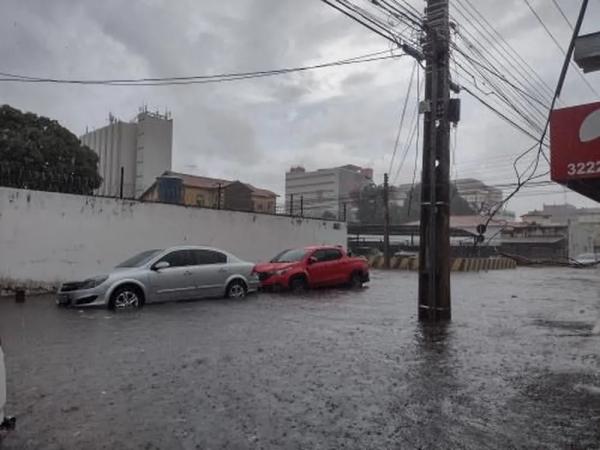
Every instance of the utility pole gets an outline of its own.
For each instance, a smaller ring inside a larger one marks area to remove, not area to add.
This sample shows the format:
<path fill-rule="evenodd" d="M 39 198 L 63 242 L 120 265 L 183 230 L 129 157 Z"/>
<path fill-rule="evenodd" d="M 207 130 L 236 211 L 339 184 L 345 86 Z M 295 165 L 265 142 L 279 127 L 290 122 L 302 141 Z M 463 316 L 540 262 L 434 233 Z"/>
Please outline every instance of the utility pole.
<path fill-rule="evenodd" d="M 290 213 L 289 211 L 290 216 L 293 216 L 294 204 L 294 194 L 290 194 Z"/>
<path fill-rule="evenodd" d="M 221 206 L 222 188 L 222 184 L 220 183 L 218 183 L 218 187 L 217 204 L 217 209 L 221 210 Z"/>
<path fill-rule="evenodd" d="M 122 165 L 120 168 L 120 179 L 119 198 L 122 199 L 123 199 L 124 192 L 124 168 Z"/>
<path fill-rule="evenodd" d="M 301 195 L 300 198 L 300 216 L 303 217 L 304 215 L 304 202 L 303 195 Z"/>
<path fill-rule="evenodd" d="M 388 175 L 386 172 L 384 175 L 383 196 L 384 218 L 384 240 L 383 244 L 384 250 L 384 268 L 389 269 L 390 267 L 390 259 L 389 236 L 389 227 L 390 223 L 389 208 L 389 192 Z"/>
<path fill-rule="evenodd" d="M 449 19 L 449 0 L 427 0 L 424 27 L 426 31 L 426 38 L 423 48 L 426 63 L 425 98 L 420 111 L 424 112 L 423 156 L 421 194 L 419 269 L 418 317 L 420 321 L 435 321 L 451 319 L 450 286 L 449 205 L 450 201 L 449 164 L 449 148 L 450 126 L 449 118 L 450 86 L 449 55 L 450 36 Z"/>

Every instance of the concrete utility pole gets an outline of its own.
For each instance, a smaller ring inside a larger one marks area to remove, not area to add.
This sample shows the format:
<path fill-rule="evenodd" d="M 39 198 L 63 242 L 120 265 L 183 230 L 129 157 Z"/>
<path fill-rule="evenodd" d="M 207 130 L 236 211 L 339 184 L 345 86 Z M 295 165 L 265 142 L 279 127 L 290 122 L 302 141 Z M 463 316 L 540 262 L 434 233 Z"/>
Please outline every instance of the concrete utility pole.
<path fill-rule="evenodd" d="M 384 218 L 384 240 L 383 244 L 384 248 L 384 267 L 389 270 L 390 267 L 390 259 L 389 236 L 389 227 L 390 223 L 389 208 L 389 188 L 388 175 L 386 172 L 384 175 L 383 196 Z"/>
<path fill-rule="evenodd" d="M 449 21 L 449 0 L 427 0 L 425 23 L 426 39 L 423 48 L 426 64 L 425 99 L 421 109 L 424 113 L 424 124 L 420 230 L 418 319 L 422 321 L 450 320 L 451 316 L 450 291 L 450 280 L 449 207 L 450 200 L 449 165 L 449 148 L 450 126 L 449 118 L 450 86 L 449 55 L 450 34 Z"/>

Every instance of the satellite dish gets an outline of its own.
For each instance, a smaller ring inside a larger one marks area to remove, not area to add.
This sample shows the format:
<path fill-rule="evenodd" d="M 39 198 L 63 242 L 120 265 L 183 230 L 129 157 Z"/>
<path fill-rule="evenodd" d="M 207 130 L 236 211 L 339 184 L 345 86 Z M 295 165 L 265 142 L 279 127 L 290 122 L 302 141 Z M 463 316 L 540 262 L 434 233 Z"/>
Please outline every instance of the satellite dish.
<path fill-rule="evenodd" d="M 600 108 L 587 116 L 582 123 L 579 132 L 579 138 L 582 143 L 588 142 L 596 139 L 600 137 Z"/>

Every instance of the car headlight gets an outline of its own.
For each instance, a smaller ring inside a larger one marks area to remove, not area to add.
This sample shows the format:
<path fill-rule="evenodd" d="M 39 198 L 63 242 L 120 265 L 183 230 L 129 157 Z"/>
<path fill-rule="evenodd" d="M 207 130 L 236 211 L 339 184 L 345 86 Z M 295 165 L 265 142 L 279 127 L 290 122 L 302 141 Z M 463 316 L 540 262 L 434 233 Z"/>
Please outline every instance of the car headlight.
<path fill-rule="evenodd" d="M 108 276 L 99 276 L 97 277 L 91 278 L 84 281 L 83 281 L 80 289 L 89 289 L 97 287 L 108 279 Z"/>

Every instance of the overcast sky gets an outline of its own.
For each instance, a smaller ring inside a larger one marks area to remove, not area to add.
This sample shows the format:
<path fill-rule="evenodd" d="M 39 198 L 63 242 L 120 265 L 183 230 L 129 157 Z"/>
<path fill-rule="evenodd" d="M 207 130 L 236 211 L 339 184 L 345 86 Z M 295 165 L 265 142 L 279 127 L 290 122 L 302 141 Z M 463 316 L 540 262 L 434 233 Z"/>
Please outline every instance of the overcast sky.
<path fill-rule="evenodd" d="M 376 181 L 380 181 L 389 165 L 402 105 L 412 67 L 411 58 L 389 60 L 231 83 L 164 87 L 119 87 L 0 83 L 0 102 L 53 118 L 77 134 L 106 125 L 109 112 L 124 120 L 132 120 L 140 106 L 171 111 L 174 119 L 173 169 L 190 173 L 242 180 L 283 194 L 285 170 L 294 165 L 303 164 L 308 170 L 350 163 L 374 168 Z M 389 48 L 389 43 L 317 0 L 230 0 L 225 2 L 184 0 L 102 0 L 3 0 L 0 18 L 0 71 L 29 75 L 84 79 L 154 77 L 208 74 L 290 67 L 342 59 Z M 466 95 L 462 95 L 462 120 L 457 128 L 454 171 L 459 177 L 474 177 L 493 184 L 515 182 L 510 166 L 514 155 L 533 143 Z M 555 85 L 563 57 L 522 0 L 474 0 L 478 8 L 551 86 Z M 508 206 L 519 214 L 546 203 L 594 204 L 573 192 L 548 195 L 535 188 L 518 197 Z M 572 32 L 550 0 L 529 0 L 565 48 Z M 561 100 L 563 106 L 599 100 L 571 69 Z M 600 1 L 591 0 L 582 33 L 600 30 Z M 415 153 L 412 149 L 397 179 L 398 184 L 411 182 Z M 558 0 L 573 23 L 580 1 Z M 600 92 L 600 74 L 587 74 L 586 78 Z M 421 11 L 423 0 L 410 0 Z M 556 185 L 547 192 L 561 191 Z"/>

